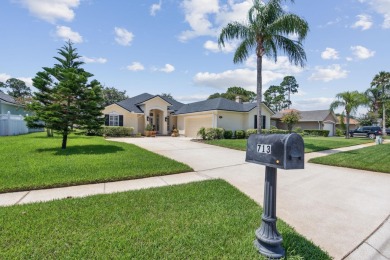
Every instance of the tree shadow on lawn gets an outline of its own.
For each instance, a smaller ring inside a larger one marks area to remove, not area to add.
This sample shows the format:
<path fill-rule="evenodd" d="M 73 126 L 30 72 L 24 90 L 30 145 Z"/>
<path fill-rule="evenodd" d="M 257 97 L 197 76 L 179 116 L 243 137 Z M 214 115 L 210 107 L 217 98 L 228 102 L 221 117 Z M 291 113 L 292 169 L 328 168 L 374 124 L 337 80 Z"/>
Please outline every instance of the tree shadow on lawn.
<path fill-rule="evenodd" d="M 320 146 L 312 144 L 305 144 L 305 148 L 306 150 L 310 150 L 312 152 L 327 150 L 329 150 L 329 147 L 325 146 Z"/>
<path fill-rule="evenodd" d="M 52 154 L 57 155 L 67 156 L 70 155 L 78 155 L 82 154 L 86 155 L 91 154 L 102 154 L 115 153 L 123 151 L 125 151 L 126 150 L 121 147 L 120 147 L 113 145 L 78 145 L 74 146 L 69 146 L 65 149 L 64 150 L 60 148 L 50 148 L 36 149 L 36 151 L 40 153 L 45 152 L 55 152 Z"/>

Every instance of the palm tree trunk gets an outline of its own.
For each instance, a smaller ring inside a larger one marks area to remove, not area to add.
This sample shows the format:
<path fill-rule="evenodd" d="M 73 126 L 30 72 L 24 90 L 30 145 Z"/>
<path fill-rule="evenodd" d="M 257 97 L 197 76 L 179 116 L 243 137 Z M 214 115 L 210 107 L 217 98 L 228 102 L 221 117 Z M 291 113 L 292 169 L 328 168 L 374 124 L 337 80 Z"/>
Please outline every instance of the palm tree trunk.
<path fill-rule="evenodd" d="M 382 135 L 383 137 L 386 136 L 386 114 L 384 98 L 385 92 L 384 86 L 382 86 L 383 90 L 382 91 L 383 94 L 382 99 L 382 107 L 383 111 L 382 124 Z"/>
<path fill-rule="evenodd" d="M 262 125 L 262 119 L 261 121 L 262 115 L 262 111 L 261 107 L 262 99 L 262 57 L 261 55 L 257 55 L 257 133 L 259 134 L 261 133 Z"/>
<path fill-rule="evenodd" d="M 346 125 L 346 130 L 347 128 L 346 133 L 346 139 L 349 139 L 350 138 L 349 129 L 349 117 L 350 117 L 349 113 L 346 113 L 346 122 L 347 120 Z"/>

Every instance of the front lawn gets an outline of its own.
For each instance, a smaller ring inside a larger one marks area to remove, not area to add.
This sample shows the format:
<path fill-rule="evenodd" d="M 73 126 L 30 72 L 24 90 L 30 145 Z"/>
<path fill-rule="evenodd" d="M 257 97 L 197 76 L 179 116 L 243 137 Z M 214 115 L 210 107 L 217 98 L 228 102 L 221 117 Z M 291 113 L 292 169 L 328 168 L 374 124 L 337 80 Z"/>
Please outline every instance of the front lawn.
<path fill-rule="evenodd" d="M 65 151 L 61 149 L 61 136 L 47 138 L 45 132 L 25 135 L 4 137 L 0 137 L 1 144 L 0 149 L 1 166 L 0 177 L 0 192 L 4 192 L 64 186 L 139 178 L 192 171 L 189 166 L 145 150 L 134 145 L 107 141 L 100 137 L 92 137 L 71 135 L 68 139 L 68 147 Z"/>
<path fill-rule="evenodd" d="M 373 142 L 373 140 L 366 138 L 354 138 L 346 139 L 343 137 L 304 137 L 305 153 L 307 153 L 338 148 L 343 147 L 357 145 L 365 143 Z M 220 146 L 233 149 L 246 151 L 247 139 L 221 139 L 219 140 L 205 140 L 204 142 L 208 144 Z"/>
<path fill-rule="evenodd" d="M 221 179 L 196 183 L 105 195 L 100 195 L 84 198 L 60 200 L 51 202 L 5 207 L 0 210 L 0 216 L 2 220 L 0 236 L 0 259 L 257 259 L 261 259 L 253 245 L 254 232 L 260 225 L 261 208 L 252 200 Z M 278 229 L 283 237 L 283 245 L 287 251 L 288 259 L 330 259 L 329 255 L 299 234 L 282 221 L 278 219 Z"/>
<path fill-rule="evenodd" d="M 328 165 L 346 167 L 350 168 L 366 170 L 379 172 L 390 173 L 390 162 L 389 158 L 390 152 L 390 144 L 383 144 L 350 151 L 342 152 L 335 154 L 327 156 L 314 158 L 309 160 L 309 162 Z"/>

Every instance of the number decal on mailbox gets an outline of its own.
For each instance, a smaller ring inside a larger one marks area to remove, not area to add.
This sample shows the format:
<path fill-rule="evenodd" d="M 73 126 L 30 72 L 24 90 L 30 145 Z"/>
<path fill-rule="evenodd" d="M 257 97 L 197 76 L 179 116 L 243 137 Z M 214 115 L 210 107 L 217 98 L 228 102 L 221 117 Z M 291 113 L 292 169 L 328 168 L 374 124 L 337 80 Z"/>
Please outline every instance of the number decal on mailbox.
<path fill-rule="evenodd" d="M 260 153 L 271 154 L 271 145 L 265 144 L 257 144 L 257 152 Z"/>

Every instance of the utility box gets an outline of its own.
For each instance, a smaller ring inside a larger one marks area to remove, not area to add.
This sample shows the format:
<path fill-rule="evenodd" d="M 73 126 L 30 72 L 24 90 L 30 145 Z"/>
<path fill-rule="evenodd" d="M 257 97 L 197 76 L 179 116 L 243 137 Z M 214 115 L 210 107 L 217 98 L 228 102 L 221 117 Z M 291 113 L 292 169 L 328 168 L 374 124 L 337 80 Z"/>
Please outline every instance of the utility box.
<path fill-rule="evenodd" d="M 304 169 L 304 142 L 302 137 L 295 133 L 290 134 L 269 134 L 265 135 L 261 134 L 253 134 L 249 136 L 247 143 L 246 161 L 249 162 L 263 165 L 275 168 L 286 169 Z"/>

